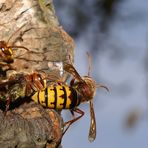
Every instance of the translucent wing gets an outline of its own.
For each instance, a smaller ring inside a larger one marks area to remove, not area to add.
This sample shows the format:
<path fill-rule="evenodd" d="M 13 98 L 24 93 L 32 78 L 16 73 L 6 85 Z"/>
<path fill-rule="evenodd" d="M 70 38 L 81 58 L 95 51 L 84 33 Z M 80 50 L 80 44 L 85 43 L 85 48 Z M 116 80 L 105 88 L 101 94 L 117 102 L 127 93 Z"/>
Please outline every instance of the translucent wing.
<path fill-rule="evenodd" d="M 90 125 L 89 134 L 88 138 L 90 142 L 93 142 L 95 140 L 96 136 L 96 123 L 94 110 L 93 103 L 91 99 L 90 104 L 90 114 L 91 120 Z"/>
<path fill-rule="evenodd" d="M 72 64 L 70 64 L 66 63 L 64 66 L 64 70 L 71 74 L 73 77 L 79 81 L 84 82 L 85 84 L 85 82 L 76 70 Z"/>

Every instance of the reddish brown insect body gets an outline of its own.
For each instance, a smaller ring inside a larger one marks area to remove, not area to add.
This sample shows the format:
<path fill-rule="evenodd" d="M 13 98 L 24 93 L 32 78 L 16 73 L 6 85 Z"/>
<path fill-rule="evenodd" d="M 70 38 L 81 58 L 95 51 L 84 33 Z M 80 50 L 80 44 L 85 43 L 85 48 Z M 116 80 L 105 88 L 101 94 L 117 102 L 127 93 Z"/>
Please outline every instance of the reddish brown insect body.
<path fill-rule="evenodd" d="M 78 81 L 72 84 L 71 85 L 78 90 L 78 91 L 81 95 L 82 97 L 81 101 L 83 102 L 90 101 L 92 99 L 93 99 L 94 96 L 96 91 L 96 86 L 95 82 L 91 77 L 85 76 L 81 78 L 84 80 L 82 81 Z"/>
<path fill-rule="evenodd" d="M 24 76 L 25 81 L 26 85 L 26 89 L 25 93 L 27 96 L 31 96 L 30 95 L 33 90 L 35 93 L 35 91 L 39 91 L 45 89 L 46 87 L 46 78 L 45 80 L 46 76 L 43 74 L 39 74 L 41 73 L 34 72 L 33 74 L 29 74 Z"/>

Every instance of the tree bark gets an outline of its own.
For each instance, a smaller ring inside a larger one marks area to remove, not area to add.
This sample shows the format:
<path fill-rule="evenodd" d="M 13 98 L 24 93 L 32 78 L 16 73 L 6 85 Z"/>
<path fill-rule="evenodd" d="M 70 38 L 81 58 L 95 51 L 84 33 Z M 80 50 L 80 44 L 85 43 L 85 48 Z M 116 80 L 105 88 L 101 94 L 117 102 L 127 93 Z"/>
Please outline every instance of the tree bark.
<path fill-rule="evenodd" d="M 35 71 L 45 71 L 47 74 L 52 72 L 58 77 L 62 77 L 64 82 L 68 76 L 62 72 L 61 67 L 56 66 L 56 63 L 62 63 L 68 62 L 70 56 L 73 61 L 74 44 L 73 40 L 63 29 L 59 24 L 57 17 L 56 17 L 53 4 L 51 0 L 0 0 L 0 40 L 7 42 L 9 46 L 22 46 L 28 49 L 29 51 L 22 48 L 14 48 L 13 52 L 14 54 L 14 61 L 11 65 L 13 69 L 10 69 L 6 66 L 0 66 L 0 81 L 7 80 L 12 74 L 17 73 L 22 73 L 26 74 L 31 73 Z M 0 132 L 0 147 L 6 148 L 10 147 L 25 148 L 30 148 L 55 147 L 60 141 L 62 137 L 63 122 L 61 116 L 54 110 L 42 108 L 40 104 L 36 104 L 33 102 L 27 102 L 23 101 L 23 102 L 20 106 L 8 111 L 6 117 L 1 110 L 0 113 Z"/>

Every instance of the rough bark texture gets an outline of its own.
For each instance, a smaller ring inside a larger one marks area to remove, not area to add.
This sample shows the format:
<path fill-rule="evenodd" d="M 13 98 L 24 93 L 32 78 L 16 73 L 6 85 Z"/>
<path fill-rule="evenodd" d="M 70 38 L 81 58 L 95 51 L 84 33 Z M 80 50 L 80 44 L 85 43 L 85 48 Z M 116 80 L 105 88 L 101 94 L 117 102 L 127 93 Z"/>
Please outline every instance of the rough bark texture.
<path fill-rule="evenodd" d="M 0 73 L 0 81 L 7 79 L 14 73 L 31 73 L 38 70 L 44 70 L 47 74 L 52 71 L 57 75 L 63 77 L 63 80 L 65 80 L 67 76 L 61 74 L 61 69 L 54 66 L 54 62 L 67 62 L 69 55 L 73 57 L 74 44 L 72 39 L 59 25 L 54 9 L 53 4 L 51 0 L 0 0 L 0 40 L 3 40 L 7 42 L 9 46 L 15 45 L 16 46 L 23 46 L 29 49 L 29 51 L 19 48 L 13 50 L 14 54 L 14 62 L 15 63 L 11 64 L 13 70 L 8 69 L 7 66 L 3 66 L 1 71 L 5 70 L 7 74 Z M 62 120 L 60 116 L 56 111 L 42 108 L 41 106 L 32 102 L 27 103 L 23 103 L 18 107 L 8 111 L 6 117 L 1 110 L 0 113 L 0 147 L 6 148 L 10 147 L 25 148 L 55 147 L 59 142 L 62 137 Z"/>
<path fill-rule="evenodd" d="M 60 141 L 62 132 L 61 127 L 62 129 L 62 120 L 57 112 L 53 110 L 46 110 L 40 106 L 34 103 L 28 103 L 23 105 L 22 105 L 18 108 L 10 112 L 11 111 L 8 112 L 6 116 L 4 116 L 2 110 L 0 113 L 0 124 L 1 122 L 0 131 L 1 131 L 0 138 L 0 147 L 6 148 L 11 147 L 11 148 L 15 147 L 24 148 L 39 148 L 46 147 L 46 146 L 49 141 L 50 147 L 56 147 L 56 144 Z"/>

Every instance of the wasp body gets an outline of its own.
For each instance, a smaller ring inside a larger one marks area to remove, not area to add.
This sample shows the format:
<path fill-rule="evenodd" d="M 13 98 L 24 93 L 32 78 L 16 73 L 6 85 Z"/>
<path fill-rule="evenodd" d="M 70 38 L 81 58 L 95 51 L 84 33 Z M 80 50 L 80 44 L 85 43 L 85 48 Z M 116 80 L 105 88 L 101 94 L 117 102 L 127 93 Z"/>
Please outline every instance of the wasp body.
<path fill-rule="evenodd" d="M 90 142 L 95 140 L 96 136 L 96 126 L 95 115 L 92 101 L 94 97 L 96 92 L 96 88 L 102 87 L 108 90 L 109 89 L 105 86 L 100 84 L 98 84 L 89 76 L 85 76 L 81 77 L 73 66 L 72 64 L 65 64 L 64 69 L 66 71 L 70 73 L 73 77 L 73 78 L 70 83 L 70 86 L 67 85 L 62 83 L 61 84 L 59 83 L 51 85 L 50 85 L 44 90 L 37 92 L 32 96 L 32 100 L 46 107 L 53 109 L 61 110 L 64 109 L 69 109 L 71 112 L 73 116 L 75 112 L 81 115 L 67 122 L 65 122 L 65 125 L 67 125 L 67 127 L 63 134 L 65 133 L 72 123 L 73 123 L 79 119 L 84 115 L 84 112 L 78 108 L 79 104 L 85 102 L 90 102 L 90 110 L 91 122 L 89 134 L 89 140 Z"/>
<path fill-rule="evenodd" d="M 72 109 L 79 105 L 81 101 L 81 98 L 78 93 L 77 90 L 72 87 L 67 86 L 69 85 L 64 84 L 61 84 L 57 85 L 51 85 L 46 88 L 46 89 L 35 93 L 32 97 L 33 100 L 38 103 L 46 107 L 48 107 L 52 109 L 58 109 L 56 110 L 67 109 Z"/>

